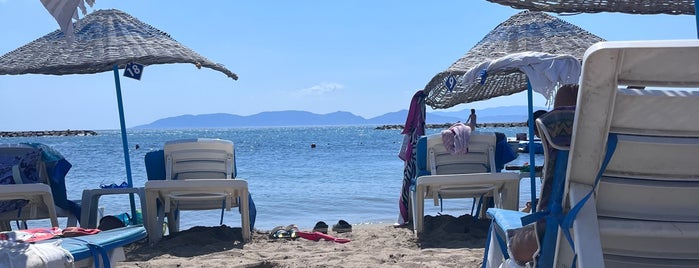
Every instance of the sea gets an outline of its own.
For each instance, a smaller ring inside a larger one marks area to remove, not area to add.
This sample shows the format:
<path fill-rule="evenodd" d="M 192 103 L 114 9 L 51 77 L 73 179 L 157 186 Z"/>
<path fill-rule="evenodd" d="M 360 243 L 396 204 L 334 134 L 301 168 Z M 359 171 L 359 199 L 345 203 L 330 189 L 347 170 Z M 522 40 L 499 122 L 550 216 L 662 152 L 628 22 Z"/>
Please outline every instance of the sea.
<path fill-rule="evenodd" d="M 304 126 L 300 127 L 269 127 L 214 129 L 180 129 L 176 130 L 132 129 L 127 130 L 129 154 L 134 187 L 142 187 L 147 180 L 144 157 L 147 152 L 161 149 L 166 141 L 193 138 L 219 138 L 234 141 L 237 178 L 247 180 L 257 211 L 255 229 L 269 230 L 276 226 L 295 224 L 301 228 L 311 229 L 319 220 L 331 225 L 343 219 L 351 224 L 392 224 L 397 222 L 399 213 L 399 197 L 403 178 L 404 162 L 397 156 L 404 138 L 400 130 L 382 130 L 372 126 Z M 127 180 L 120 130 L 98 130 L 96 136 L 55 136 L 0 138 L 0 143 L 38 142 L 53 147 L 73 165 L 66 177 L 68 199 L 80 200 L 83 189 L 96 189 L 102 185 L 119 184 Z M 181 230 L 196 226 L 214 226 L 219 224 L 221 210 L 181 211 Z M 443 201 L 443 206 L 433 206 L 431 202 L 426 202 L 425 215 L 446 214 L 456 216 L 472 213 L 472 199 L 451 199 Z M 105 216 L 131 212 L 128 195 L 102 196 L 99 204 Z M 491 128 L 478 128 L 478 132 L 501 132 L 512 138 L 528 129 L 520 127 Z M 531 198 L 530 178 L 523 178 L 520 183 L 520 208 Z M 240 217 L 236 209 L 224 213 L 224 225 L 240 227 Z M 506 165 L 520 165 L 530 162 L 529 154 L 520 153 L 518 158 Z M 535 155 L 536 166 L 543 164 L 543 155 Z M 427 129 L 426 134 L 440 133 L 441 129 Z M 36 221 L 29 224 L 41 226 L 49 222 Z M 65 226 L 66 220 L 60 218 L 61 226 Z M 538 178 L 535 189 L 539 189 Z M 137 208 L 139 203 L 136 195 Z"/>

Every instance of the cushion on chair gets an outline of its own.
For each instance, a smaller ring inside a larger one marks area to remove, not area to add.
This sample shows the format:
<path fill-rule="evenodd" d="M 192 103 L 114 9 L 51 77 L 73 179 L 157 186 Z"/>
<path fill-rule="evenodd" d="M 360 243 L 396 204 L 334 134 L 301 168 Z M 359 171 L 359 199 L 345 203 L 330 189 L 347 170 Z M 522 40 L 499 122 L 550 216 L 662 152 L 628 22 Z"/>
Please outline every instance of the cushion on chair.
<path fill-rule="evenodd" d="M 147 180 L 165 180 L 166 174 L 165 167 L 165 163 L 164 150 L 157 150 L 146 153 L 145 158 L 145 163 L 147 175 Z"/>

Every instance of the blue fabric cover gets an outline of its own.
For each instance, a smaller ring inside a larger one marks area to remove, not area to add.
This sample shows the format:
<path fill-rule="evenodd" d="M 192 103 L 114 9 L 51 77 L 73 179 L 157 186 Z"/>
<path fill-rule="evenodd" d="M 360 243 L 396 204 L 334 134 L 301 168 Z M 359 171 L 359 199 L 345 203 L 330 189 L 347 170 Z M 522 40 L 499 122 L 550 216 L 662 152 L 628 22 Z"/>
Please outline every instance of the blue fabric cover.
<path fill-rule="evenodd" d="M 496 132 L 496 141 L 495 156 L 496 172 L 501 172 L 502 169 L 504 169 L 505 164 L 510 162 L 514 160 L 518 157 L 518 153 L 513 150 L 512 147 L 508 145 L 507 139 L 504 133 Z"/>
<path fill-rule="evenodd" d="M 427 166 L 427 136 L 421 136 L 417 142 L 416 165 L 417 168 L 416 177 L 427 175 L 431 175 L 431 172 Z M 413 179 L 413 184 L 415 182 Z"/>
<path fill-rule="evenodd" d="M 165 180 L 166 174 L 165 167 L 165 163 L 164 150 L 157 150 L 155 151 L 151 151 L 145 154 L 145 163 L 147 175 L 147 180 Z"/>
<path fill-rule="evenodd" d="M 103 231 L 97 234 L 65 238 L 57 238 L 41 241 L 36 243 L 47 243 L 58 239 L 62 239 L 62 247 L 69 251 L 73 256 L 76 261 L 94 257 L 90 245 L 94 245 L 108 251 L 118 247 L 122 247 L 147 237 L 146 229 L 141 225 L 134 225 Z"/>

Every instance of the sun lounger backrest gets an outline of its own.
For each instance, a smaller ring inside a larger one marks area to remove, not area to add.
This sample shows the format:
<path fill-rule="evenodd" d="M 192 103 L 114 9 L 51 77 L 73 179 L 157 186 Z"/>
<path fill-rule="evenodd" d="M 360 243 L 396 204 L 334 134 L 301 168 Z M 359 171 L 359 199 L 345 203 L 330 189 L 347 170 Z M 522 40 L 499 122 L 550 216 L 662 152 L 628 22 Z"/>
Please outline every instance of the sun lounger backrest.
<path fill-rule="evenodd" d="M 40 183 L 49 184 L 50 180 L 47 173 L 45 164 L 41 157 L 41 150 L 24 144 L 0 144 L 0 188 L 3 185 L 31 183 Z M 0 213 L 15 210 L 24 206 L 29 202 L 26 200 L 2 200 L 0 203 Z"/>
<path fill-rule="evenodd" d="M 682 90 L 677 87 L 699 88 L 699 40 L 684 40 L 678 41 L 611 42 L 597 44 L 588 50 L 584 60 L 567 175 L 568 183 L 598 187 L 594 197 L 597 217 L 600 223 L 600 235 L 605 260 L 609 261 L 608 256 L 628 256 L 665 259 L 693 259 L 696 266 L 699 256 L 699 176 L 699 92 Z M 598 184 L 594 184 L 604 158 L 610 134 L 618 137 L 616 148 Z M 604 223 L 613 219 L 616 227 Z M 630 89 L 626 86 L 643 87 L 647 89 Z M 646 227 L 655 223 L 653 228 Z"/>
<path fill-rule="evenodd" d="M 470 134 L 467 154 L 451 154 L 445 147 L 442 142 L 441 134 L 435 134 L 427 136 L 427 167 L 430 168 L 432 175 L 457 174 L 495 172 L 494 155 L 494 150 L 496 142 L 496 137 L 494 133 L 480 132 Z"/>
<path fill-rule="evenodd" d="M 234 146 L 231 141 L 216 139 L 191 139 L 187 140 L 182 140 L 172 141 L 165 143 L 164 150 L 166 165 L 166 179 L 215 179 L 226 178 L 230 179 L 235 177 L 234 171 L 235 171 Z"/>
<path fill-rule="evenodd" d="M 41 150 L 25 144 L 0 144 L 0 165 L 6 166 L 9 168 L 14 168 L 13 177 L 20 175 L 24 181 L 31 182 L 35 182 L 49 184 L 48 174 L 46 172 L 46 167 L 44 162 L 41 157 Z M 17 175 L 17 168 L 23 169 L 22 173 Z M 15 182 L 23 183 L 18 181 L 21 178 L 14 178 Z M 13 167 L 10 162 L 17 162 Z M 21 168 L 19 162 L 16 161 L 21 161 Z"/>

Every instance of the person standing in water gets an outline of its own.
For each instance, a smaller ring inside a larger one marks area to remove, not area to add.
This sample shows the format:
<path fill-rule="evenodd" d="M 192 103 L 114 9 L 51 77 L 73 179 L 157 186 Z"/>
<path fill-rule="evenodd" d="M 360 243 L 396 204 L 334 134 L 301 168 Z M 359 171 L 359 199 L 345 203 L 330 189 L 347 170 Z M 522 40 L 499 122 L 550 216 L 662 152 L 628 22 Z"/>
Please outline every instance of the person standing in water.
<path fill-rule="evenodd" d="M 469 116 L 467 122 L 466 120 L 466 125 L 467 125 L 472 129 L 470 130 L 475 131 L 477 123 L 477 117 L 475 111 L 475 109 L 470 109 L 471 113 Z"/>

